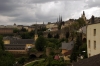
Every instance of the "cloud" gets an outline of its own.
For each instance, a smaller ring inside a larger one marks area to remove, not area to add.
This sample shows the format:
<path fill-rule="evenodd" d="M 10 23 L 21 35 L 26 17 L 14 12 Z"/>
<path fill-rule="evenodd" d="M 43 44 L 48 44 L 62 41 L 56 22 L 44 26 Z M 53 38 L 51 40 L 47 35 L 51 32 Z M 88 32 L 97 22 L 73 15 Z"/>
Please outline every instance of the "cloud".
<path fill-rule="evenodd" d="M 67 20 L 71 18 L 74 18 L 75 19 L 80 17 L 82 13 L 83 10 L 87 12 L 85 13 L 89 15 L 85 15 L 89 17 L 91 16 L 93 12 L 97 12 L 94 14 L 98 14 L 99 12 L 99 5 L 100 4 L 96 5 L 99 1 L 100 0 L 96 1 L 98 0 L 93 1 L 87 0 L 0 0 L 0 16 L 1 18 L 2 16 L 2 20 L 0 17 L 0 22 L 2 24 L 13 24 L 13 23 L 26 25 L 30 25 L 36 23 L 37 20 L 38 24 L 40 21 L 42 24 L 43 20 L 45 23 L 50 22 L 56 22 L 58 17 L 59 17 L 60 14 L 63 18 L 63 20 Z M 87 13 L 92 13 L 90 14 Z"/>
<path fill-rule="evenodd" d="M 88 4 L 86 5 L 90 8 L 91 7 L 100 7 L 100 0 L 89 0 L 85 2 Z"/>

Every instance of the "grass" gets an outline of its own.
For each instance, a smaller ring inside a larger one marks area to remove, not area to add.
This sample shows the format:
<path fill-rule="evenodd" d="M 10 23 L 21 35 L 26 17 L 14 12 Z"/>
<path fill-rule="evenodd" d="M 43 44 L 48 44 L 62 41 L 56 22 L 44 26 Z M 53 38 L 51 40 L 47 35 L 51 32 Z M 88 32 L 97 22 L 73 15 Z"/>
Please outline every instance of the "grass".
<path fill-rule="evenodd" d="M 29 62 L 31 63 L 24 65 L 27 66 L 32 66 L 34 62 L 39 61 L 45 60 L 43 59 L 39 59 L 41 60 L 36 60 L 32 62 Z"/>
<path fill-rule="evenodd" d="M 26 65 L 27 66 L 32 66 L 34 62 L 31 63 Z"/>

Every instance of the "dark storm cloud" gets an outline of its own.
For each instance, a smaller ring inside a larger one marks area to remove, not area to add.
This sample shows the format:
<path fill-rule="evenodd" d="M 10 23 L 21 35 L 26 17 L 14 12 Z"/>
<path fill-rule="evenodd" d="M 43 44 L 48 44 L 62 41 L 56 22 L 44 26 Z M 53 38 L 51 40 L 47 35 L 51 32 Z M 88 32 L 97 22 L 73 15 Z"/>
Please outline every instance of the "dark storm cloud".
<path fill-rule="evenodd" d="M 12 0 L 0 0 L 0 13 L 9 12 L 14 10 L 14 8 L 15 10 L 17 6 L 20 6 L 16 4 L 18 3 L 16 3 Z"/>
<path fill-rule="evenodd" d="M 7 22 L 7 24 L 10 23 L 10 24 L 16 22 L 14 23 L 18 23 L 22 24 L 21 23 L 23 24 L 37 22 L 35 21 L 42 22 L 49 22 L 49 21 L 53 22 L 57 21 L 57 17 L 60 15 L 62 15 L 64 21 L 65 20 L 69 18 L 75 18 L 79 17 L 81 12 L 83 11 L 85 7 L 84 7 L 87 3 L 88 7 L 89 8 L 93 6 L 96 6 L 96 3 L 88 1 L 86 2 L 83 0 L 0 0 L 0 17 L 2 17 L 2 19 L 0 19 L 1 23 Z M 97 2 L 98 4 L 99 0 Z"/>
<path fill-rule="evenodd" d="M 89 0 L 85 3 L 87 3 L 87 5 L 89 8 L 94 7 L 100 7 L 100 0 Z"/>

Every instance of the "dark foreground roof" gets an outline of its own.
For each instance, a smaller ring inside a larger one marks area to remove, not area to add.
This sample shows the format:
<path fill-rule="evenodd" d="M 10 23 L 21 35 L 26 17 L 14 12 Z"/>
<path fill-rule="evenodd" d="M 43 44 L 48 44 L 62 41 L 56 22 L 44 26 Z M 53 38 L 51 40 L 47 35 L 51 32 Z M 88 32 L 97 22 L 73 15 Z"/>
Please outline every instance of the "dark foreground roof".
<path fill-rule="evenodd" d="M 73 65 L 71 66 L 100 66 L 100 54 L 93 56 L 83 60 L 78 61 L 80 62 L 73 63 Z"/>

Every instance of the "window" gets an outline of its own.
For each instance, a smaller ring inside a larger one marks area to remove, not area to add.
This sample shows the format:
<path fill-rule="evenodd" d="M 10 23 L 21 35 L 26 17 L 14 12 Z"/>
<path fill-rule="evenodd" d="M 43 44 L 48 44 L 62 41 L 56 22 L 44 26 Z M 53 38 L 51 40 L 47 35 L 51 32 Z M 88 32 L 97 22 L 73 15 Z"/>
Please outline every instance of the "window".
<path fill-rule="evenodd" d="M 96 36 L 96 29 L 94 29 L 94 36 Z"/>
<path fill-rule="evenodd" d="M 96 49 L 96 41 L 94 41 L 94 49 Z"/>
<path fill-rule="evenodd" d="M 90 52 L 89 54 L 89 58 L 91 56 Z"/>
<path fill-rule="evenodd" d="M 90 39 L 88 42 L 88 46 L 90 49 Z"/>

